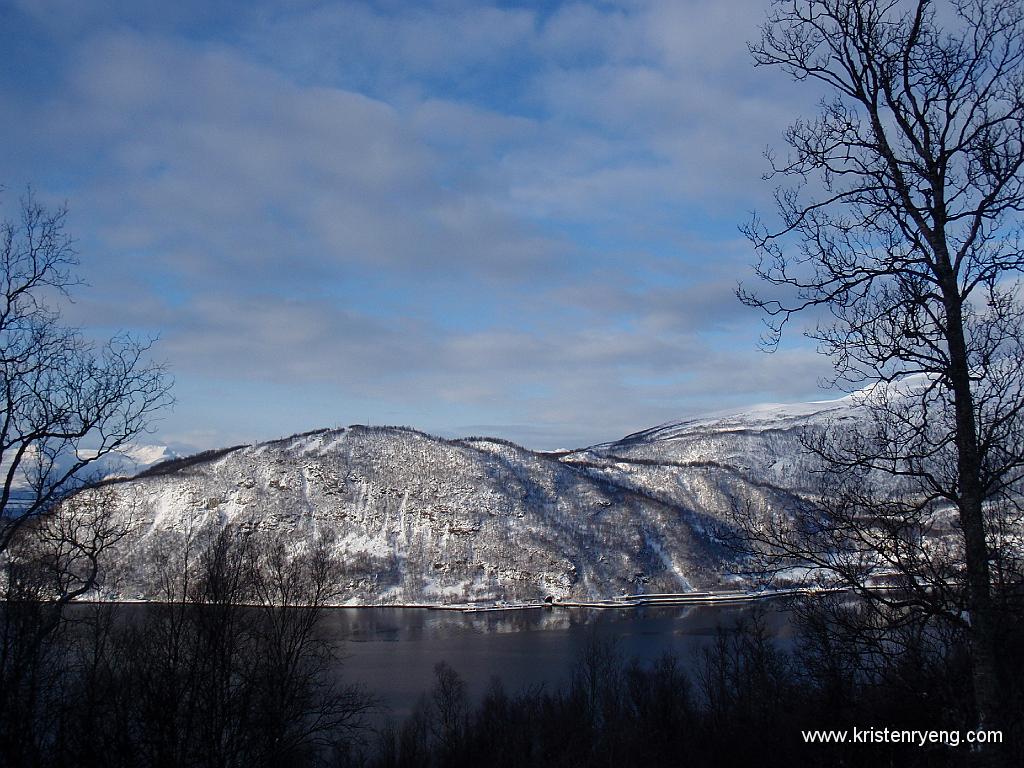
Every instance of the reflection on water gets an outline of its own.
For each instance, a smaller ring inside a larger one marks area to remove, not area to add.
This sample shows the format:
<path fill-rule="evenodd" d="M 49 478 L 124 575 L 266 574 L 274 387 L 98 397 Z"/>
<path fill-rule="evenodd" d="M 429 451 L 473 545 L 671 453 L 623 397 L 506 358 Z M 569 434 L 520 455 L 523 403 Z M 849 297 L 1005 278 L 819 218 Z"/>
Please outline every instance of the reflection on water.
<path fill-rule="evenodd" d="M 775 601 L 756 604 L 645 606 L 629 609 L 558 608 L 467 613 L 413 608 L 331 608 L 324 613 L 322 631 L 335 642 L 344 658 L 338 670 L 341 681 L 361 683 L 385 705 L 387 714 L 399 719 L 408 714 L 420 696 L 432 687 L 435 664 L 445 660 L 465 680 L 469 695 L 476 701 L 496 676 L 511 694 L 531 686 L 557 687 L 566 681 L 579 653 L 593 637 L 616 639 L 624 655 L 648 662 L 671 650 L 687 668 L 699 660 L 700 650 L 712 640 L 719 626 L 728 628 L 755 611 L 762 612 L 768 628 L 783 645 L 788 645 L 792 634 L 786 603 Z M 142 620 L 148 608 L 143 604 L 118 604 L 117 615 L 129 623 Z M 85 615 L 95 608 L 80 604 L 70 610 Z"/>
<path fill-rule="evenodd" d="M 619 610 L 565 609 L 470 613 L 404 608 L 331 608 L 324 621 L 324 631 L 339 641 L 346 658 L 341 674 L 345 680 L 362 683 L 381 698 L 397 718 L 409 713 L 420 694 L 432 686 L 434 664 L 446 660 L 465 680 L 471 697 L 479 697 L 495 676 L 511 691 L 538 685 L 557 686 L 566 680 L 577 654 L 593 636 L 617 639 L 624 654 L 647 662 L 669 651 L 675 652 L 686 666 L 692 663 L 720 626 L 728 627 L 756 609 L 749 605 L 646 607 Z M 789 616 L 781 603 L 759 606 L 771 631 L 785 644 L 790 636 Z"/>

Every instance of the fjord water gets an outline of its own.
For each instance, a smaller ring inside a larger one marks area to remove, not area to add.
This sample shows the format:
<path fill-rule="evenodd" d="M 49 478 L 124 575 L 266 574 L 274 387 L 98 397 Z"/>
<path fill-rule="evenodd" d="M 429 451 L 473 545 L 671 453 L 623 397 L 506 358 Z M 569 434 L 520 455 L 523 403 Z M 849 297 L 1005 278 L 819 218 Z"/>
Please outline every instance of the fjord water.
<path fill-rule="evenodd" d="M 667 652 L 675 653 L 684 667 L 692 670 L 699 662 L 701 649 L 712 642 L 719 626 L 729 630 L 739 619 L 760 611 L 769 630 L 784 648 L 791 638 L 790 618 L 783 602 L 757 605 L 664 606 L 617 610 L 562 608 L 464 613 L 453 611 L 406 608 L 338 608 L 327 611 L 322 627 L 329 636 L 339 641 L 339 650 L 346 656 L 341 673 L 344 681 L 359 683 L 378 696 L 390 715 L 399 720 L 410 712 L 420 695 L 432 687 L 435 665 L 444 660 L 465 680 L 471 701 L 477 701 L 496 676 L 510 693 L 532 686 L 556 687 L 566 682 L 581 651 L 594 638 L 616 641 L 623 656 L 648 662 Z"/>

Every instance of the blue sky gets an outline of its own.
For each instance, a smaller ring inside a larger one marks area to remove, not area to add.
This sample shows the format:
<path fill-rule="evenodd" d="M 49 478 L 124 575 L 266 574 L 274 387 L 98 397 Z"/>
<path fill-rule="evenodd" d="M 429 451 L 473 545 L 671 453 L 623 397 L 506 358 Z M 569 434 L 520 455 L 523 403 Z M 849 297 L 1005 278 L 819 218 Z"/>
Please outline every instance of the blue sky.
<path fill-rule="evenodd" d="M 736 229 L 754 209 L 771 213 L 771 187 L 760 180 L 765 146 L 778 144 L 786 125 L 814 108 L 815 95 L 751 64 L 745 47 L 765 15 L 766 1 L 684 2 L 503 3 L 465 2 L 78 2 L 74 0 L 0 1 L 0 185 L 0 215 L 11 216 L 28 184 L 44 202 L 69 205 L 68 228 L 78 241 L 84 286 L 65 316 L 98 336 L 123 329 L 160 336 L 156 353 L 175 373 L 177 406 L 160 421 L 154 440 L 198 449 L 350 423 L 406 424 L 444 435 L 493 434 L 539 448 L 582 445 L 700 412 L 759 402 L 825 398 L 817 383 L 830 369 L 797 334 L 774 356 L 758 351 L 759 319 L 732 296 L 754 255 Z"/>

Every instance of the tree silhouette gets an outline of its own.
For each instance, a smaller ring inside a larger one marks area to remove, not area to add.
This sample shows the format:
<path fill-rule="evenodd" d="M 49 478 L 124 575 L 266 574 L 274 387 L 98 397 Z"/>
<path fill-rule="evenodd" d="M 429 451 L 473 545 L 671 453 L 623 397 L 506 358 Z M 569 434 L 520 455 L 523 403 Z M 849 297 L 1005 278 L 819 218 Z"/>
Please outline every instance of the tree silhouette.
<path fill-rule="evenodd" d="M 752 52 L 756 65 L 779 67 L 798 81 L 818 82 L 829 92 L 815 118 L 795 122 L 785 134 L 791 153 L 784 162 L 770 157 L 781 225 L 773 230 L 757 217 L 745 229 L 760 255 L 754 271 L 764 284 L 759 293 L 739 287 L 740 300 L 766 312 L 768 347 L 777 344 L 785 324 L 799 312 L 815 317 L 807 333 L 835 362 L 838 381 L 854 387 L 876 384 L 860 398 L 868 419 L 857 433 L 841 434 L 835 426 L 810 444 L 840 486 L 829 490 L 824 518 L 797 514 L 797 523 L 763 527 L 756 533 L 762 551 L 781 560 L 809 553 L 817 570 L 878 600 L 882 593 L 865 588 L 872 573 L 895 570 L 910 595 L 898 608 L 938 610 L 964 625 L 971 641 L 974 696 L 980 725 L 997 722 L 1000 713 L 997 641 L 1000 604 L 993 577 L 1013 557 L 999 533 L 1019 518 L 1019 483 L 1024 462 L 1024 341 L 1017 279 L 1024 265 L 1020 214 L 1024 207 L 1024 19 L 1020 3 L 1009 0 L 955 0 L 939 9 L 930 0 L 787 0 L 776 2 Z M 930 552 L 927 542 L 955 509 L 945 551 Z"/>

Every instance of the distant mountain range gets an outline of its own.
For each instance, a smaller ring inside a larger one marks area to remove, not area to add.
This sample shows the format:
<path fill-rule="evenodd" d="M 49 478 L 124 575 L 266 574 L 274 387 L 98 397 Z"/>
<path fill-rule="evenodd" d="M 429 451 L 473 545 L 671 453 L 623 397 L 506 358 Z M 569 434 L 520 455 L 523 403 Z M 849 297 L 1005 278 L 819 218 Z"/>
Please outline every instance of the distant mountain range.
<path fill-rule="evenodd" d="M 130 478 L 160 463 L 180 458 L 180 454 L 170 447 L 163 445 L 154 445 L 136 444 L 127 446 L 119 451 L 114 451 L 101 457 L 88 466 L 91 474 L 107 479 L 123 477 Z"/>
<path fill-rule="evenodd" d="M 179 458 L 181 454 L 166 445 L 131 444 L 116 451 L 112 451 L 96 458 L 96 450 L 81 449 L 78 456 L 70 454 L 59 456 L 53 468 L 54 476 L 60 476 L 66 472 L 79 460 L 93 459 L 81 473 L 85 481 L 119 478 L 131 478 L 157 464 Z M 31 486 L 26 477 L 17 474 L 14 479 L 14 490 L 26 493 Z M 30 453 L 21 466 L 26 467 L 33 466 Z M 5 472 L 9 464 L 4 463 L 0 470 Z"/>
<path fill-rule="evenodd" d="M 59 477 L 68 471 L 78 459 L 94 459 L 73 480 L 78 484 L 121 478 L 131 478 L 153 466 L 180 457 L 179 453 L 167 446 L 134 444 L 95 458 L 95 451 L 82 450 L 79 457 L 68 455 L 59 456 L 53 468 L 53 475 Z M 32 490 L 33 485 L 23 473 L 16 473 L 13 479 L 10 498 L 5 508 L 7 513 L 15 514 L 33 504 L 38 498 L 37 493 Z M 21 466 L 26 469 L 33 465 L 30 453 Z M 10 462 L 5 462 L 0 465 L 0 473 L 6 474 Z"/>
<path fill-rule="evenodd" d="M 808 461 L 798 444 L 801 430 L 824 422 L 859 418 L 856 400 L 846 398 L 828 402 L 765 406 L 668 424 L 579 450 L 545 454 L 492 438 L 441 439 L 409 428 L 352 426 L 155 462 L 162 449 L 140 450 L 130 457 L 143 470 L 136 477 L 104 486 L 120 515 L 131 515 L 137 527 L 116 555 L 117 569 L 103 587 L 103 596 L 130 600 L 155 596 L 154 563 L 182 541 L 186 532 L 209 531 L 233 522 L 257 525 L 293 550 L 326 533 L 343 565 L 339 604 L 436 604 L 448 602 L 590 598 L 641 592 L 672 592 L 734 585 L 728 553 L 717 536 L 734 504 L 753 504 L 766 511 L 793 505 L 808 486 Z"/>

